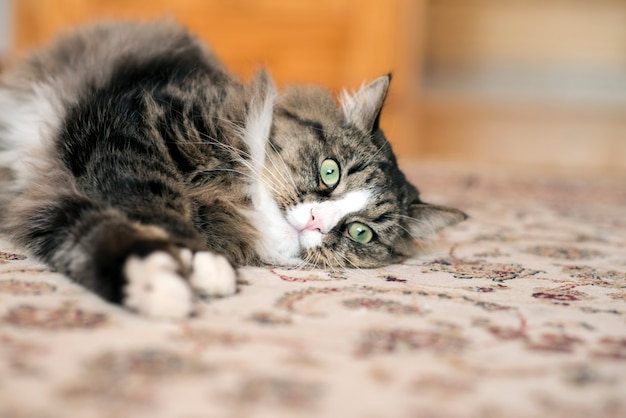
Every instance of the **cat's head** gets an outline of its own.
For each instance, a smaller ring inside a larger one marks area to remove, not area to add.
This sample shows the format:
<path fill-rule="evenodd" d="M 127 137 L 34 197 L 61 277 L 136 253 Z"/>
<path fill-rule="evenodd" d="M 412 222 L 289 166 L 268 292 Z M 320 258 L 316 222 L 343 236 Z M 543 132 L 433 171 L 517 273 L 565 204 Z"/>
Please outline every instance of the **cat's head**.
<path fill-rule="evenodd" d="M 362 267 L 375 267 L 400 261 L 415 254 L 419 241 L 427 238 L 446 226 L 454 224 L 467 217 L 460 210 L 427 204 L 421 201 L 418 190 L 408 182 L 398 166 L 390 145 L 379 126 L 380 113 L 389 87 L 390 76 L 382 76 L 351 95 L 343 93 L 338 106 L 330 93 L 320 88 L 294 87 L 286 90 L 275 103 L 273 120 L 266 150 L 266 182 L 271 184 L 271 192 L 284 219 L 292 230 L 284 237 L 298 247 L 296 254 L 305 261 L 321 266 Z"/>

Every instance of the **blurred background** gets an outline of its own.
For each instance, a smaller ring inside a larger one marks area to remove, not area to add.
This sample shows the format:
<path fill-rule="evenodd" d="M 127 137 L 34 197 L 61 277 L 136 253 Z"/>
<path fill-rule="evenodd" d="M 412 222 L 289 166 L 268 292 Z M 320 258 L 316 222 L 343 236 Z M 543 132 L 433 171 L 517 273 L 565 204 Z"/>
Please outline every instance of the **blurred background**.
<path fill-rule="evenodd" d="M 392 70 L 394 77 L 382 124 L 401 160 L 442 160 L 458 163 L 577 170 L 626 171 L 626 0 L 197 0 L 0 0 L 0 54 L 4 66 L 30 49 L 43 45 L 61 31 L 90 21 L 113 18 L 150 18 L 172 16 L 208 42 L 229 68 L 246 79 L 261 65 L 268 67 L 280 86 L 292 83 L 320 83 L 337 92 L 343 88 L 356 89 L 362 83 Z"/>

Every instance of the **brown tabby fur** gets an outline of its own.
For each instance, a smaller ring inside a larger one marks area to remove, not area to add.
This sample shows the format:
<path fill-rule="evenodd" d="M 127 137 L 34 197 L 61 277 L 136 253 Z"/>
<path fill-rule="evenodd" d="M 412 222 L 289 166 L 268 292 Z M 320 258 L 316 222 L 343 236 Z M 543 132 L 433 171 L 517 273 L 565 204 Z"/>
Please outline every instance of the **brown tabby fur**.
<path fill-rule="evenodd" d="M 372 267 L 397 262 L 416 254 L 416 242 L 466 217 L 458 210 L 425 204 L 400 171 L 391 149 L 377 123 L 391 77 L 383 76 L 351 96 L 342 97 L 340 107 L 325 89 L 313 87 L 291 87 L 278 96 L 268 76 L 261 72 L 249 85 L 241 82 L 226 71 L 209 50 L 185 30 L 171 22 L 101 24 L 65 35 L 49 48 L 33 54 L 4 76 L 0 89 L 0 140 L 6 150 L 4 166 L 11 166 L 15 174 L 3 224 L 14 240 L 56 269 L 109 300 L 119 302 L 124 299 L 124 262 L 131 256 L 145 257 L 156 251 L 166 251 L 178 260 L 180 248 L 224 254 L 234 265 L 253 265 L 282 262 L 282 254 L 274 247 L 283 241 L 269 237 L 275 231 L 264 225 L 273 219 L 260 203 L 262 195 L 252 190 L 265 189 L 283 214 L 302 203 L 337 200 L 355 191 L 367 190 L 371 201 L 360 211 L 346 215 L 330 232 L 324 234 L 320 246 L 293 250 L 302 261 L 324 267 Z M 320 181 L 320 163 L 331 157 L 341 166 L 341 182 L 331 190 Z M 346 235 L 346 225 L 355 221 L 369 224 L 376 236 L 368 245 L 355 242 Z"/>

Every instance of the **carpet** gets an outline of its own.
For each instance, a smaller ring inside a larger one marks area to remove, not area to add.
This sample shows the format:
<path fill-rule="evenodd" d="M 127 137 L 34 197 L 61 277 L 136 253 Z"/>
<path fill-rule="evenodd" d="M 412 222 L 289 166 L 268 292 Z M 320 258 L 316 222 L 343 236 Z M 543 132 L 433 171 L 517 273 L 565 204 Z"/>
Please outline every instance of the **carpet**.
<path fill-rule="evenodd" d="M 570 175 L 415 164 L 406 166 L 409 177 L 420 187 L 424 200 L 459 207 L 471 215 L 469 220 L 444 232 L 417 257 L 402 264 L 371 270 L 322 271 L 275 268 L 243 268 L 238 296 L 206 302 L 199 317 L 175 323 L 149 321 L 108 304 L 29 257 L 4 239 L 0 243 L 0 417 L 22 418 L 75 417 L 85 418 L 126 417 L 407 417 L 626 417 L 626 179 L 622 176 Z"/>

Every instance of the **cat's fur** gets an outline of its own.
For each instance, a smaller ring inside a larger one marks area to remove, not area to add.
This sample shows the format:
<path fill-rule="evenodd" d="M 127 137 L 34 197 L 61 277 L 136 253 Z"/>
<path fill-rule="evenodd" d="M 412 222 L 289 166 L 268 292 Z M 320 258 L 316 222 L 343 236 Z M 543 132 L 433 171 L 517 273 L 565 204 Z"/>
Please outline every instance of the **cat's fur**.
<path fill-rule="evenodd" d="M 352 95 L 343 94 L 339 106 L 326 90 L 314 87 L 290 87 L 279 95 L 263 71 L 249 84 L 244 84 L 228 73 L 205 46 L 174 22 L 146 23 L 105 23 L 68 34 L 49 48 L 33 54 L 4 76 L 0 88 L 0 139 L 4 148 L 3 165 L 13 170 L 14 178 L 2 225 L 15 241 L 56 269 L 105 298 L 151 316 L 177 318 L 192 314 L 195 294 L 222 295 L 235 293 L 236 272 L 232 266 L 268 264 L 296 265 L 306 263 L 322 267 L 372 267 L 397 262 L 415 254 L 416 242 L 466 217 L 461 211 L 423 203 L 416 188 L 406 181 L 379 126 L 379 116 L 391 77 L 382 76 Z M 320 164 L 331 158 L 340 168 L 339 183 L 330 185 L 321 180 Z M 372 240 L 362 244 L 351 238 L 348 229 L 356 221 L 372 229 Z"/>

